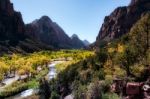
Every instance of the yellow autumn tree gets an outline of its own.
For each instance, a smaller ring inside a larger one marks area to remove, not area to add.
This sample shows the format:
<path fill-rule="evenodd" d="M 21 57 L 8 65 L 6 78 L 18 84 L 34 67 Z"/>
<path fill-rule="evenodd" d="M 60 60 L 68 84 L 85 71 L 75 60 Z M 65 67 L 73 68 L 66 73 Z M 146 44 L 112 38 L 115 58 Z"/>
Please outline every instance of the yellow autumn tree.
<path fill-rule="evenodd" d="M 3 74 L 1 73 L 6 73 L 8 69 L 8 67 L 4 62 L 0 61 L 0 73 Z"/>
<path fill-rule="evenodd" d="M 117 52 L 121 53 L 124 52 L 125 48 L 125 46 L 121 44 L 118 44 L 117 51 Z"/>
<path fill-rule="evenodd" d="M 0 81 L 2 81 L 4 77 L 4 76 L 7 72 L 9 68 L 8 67 L 4 62 L 0 61 Z"/>
<path fill-rule="evenodd" d="M 108 53 L 112 53 L 115 52 L 115 48 L 108 48 Z"/>

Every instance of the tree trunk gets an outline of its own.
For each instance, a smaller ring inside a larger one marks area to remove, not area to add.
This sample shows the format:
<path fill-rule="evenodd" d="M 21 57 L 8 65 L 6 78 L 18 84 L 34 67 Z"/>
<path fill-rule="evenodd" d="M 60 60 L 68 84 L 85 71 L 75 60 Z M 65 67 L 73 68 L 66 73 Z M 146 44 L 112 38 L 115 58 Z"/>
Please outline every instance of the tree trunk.
<path fill-rule="evenodd" d="M 127 77 L 131 76 L 131 74 L 130 67 L 128 66 L 126 66 L 126 69 Z"/>

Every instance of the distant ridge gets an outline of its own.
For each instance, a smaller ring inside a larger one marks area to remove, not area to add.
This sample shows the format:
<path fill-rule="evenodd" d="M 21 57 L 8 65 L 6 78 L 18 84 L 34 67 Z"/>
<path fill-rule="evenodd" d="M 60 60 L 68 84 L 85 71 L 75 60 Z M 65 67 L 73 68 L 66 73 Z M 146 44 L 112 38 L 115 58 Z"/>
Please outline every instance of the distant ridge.
<path fill-rule="evenodd" d="M 77 49 L 85 47 L 84 43 L 83 43 L 81 39 L 80 41 L 80 38 L 75 34 L 74 34 L 71 36 L 72 44 L 75 46 L 73 47 Z"/>
<path fill-rule="evenodd" d="M 32 38 L 36 38 L 39 41 L 50 46 L 51 46 L 56 49 L 75 49 L 73 48 L 77 49 L 82 48 L 85 46 L 83 43 L 75 33 L 72 37 L 69 37 L 65 32 L 57 23 L 52 21 L 48 16 L 43 16 L 39 19 L 37 19 L 31 23 L 26 25 L 26 34 Z"/>
<path fill-rule="evenodd" d="M 85 46 L 89 46 L 90 44 L 90 42 L 86 40 L 83 40 L 83 42 Z"/>

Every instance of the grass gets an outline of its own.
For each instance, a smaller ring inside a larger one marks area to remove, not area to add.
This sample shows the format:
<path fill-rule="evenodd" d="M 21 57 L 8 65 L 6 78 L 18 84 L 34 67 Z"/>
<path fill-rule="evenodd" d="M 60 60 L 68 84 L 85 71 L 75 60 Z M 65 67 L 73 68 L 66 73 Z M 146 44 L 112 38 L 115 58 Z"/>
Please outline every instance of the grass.
<path fill-rule="evenodd" d="M 14 95 L 24 90 L 28 89 L 28 83 L 22 83 L 21 81 L 17 81 L 15 82 L 9 86 L 8 86 L 1 92 L 0 93 L 0 98 L 2 98 Z"/>
<path fill-rule="evenodd" d="M 120 99 L 120 98 L 117 94 L 113 93 L 107 93 L 102 95 L 102 99 Z"/>
<path fill-rule="evenodd" d="M 57 73 L 58 73 L 66 69 L 69 65 L 73 64 L 73 61 L 67 61 L 56 65 L 55 68 L 56 66 Z"/>
<path fill-rule="evenodd" d="M 39 84 L 38 82 L 41 78 L 45 77 L 48 73 L 48 69 L 46 68 L 43 70 L 34 77 L 36 78 L 32 78 L 31 81 L 28 82 L 28 87 L 29 89 L 33 89 L 38 88 Z"/>
<path fill-rule="evenodd" d="M 48 73 L 49 69 L 47 68 L 46 68 L 43 70 L 35 76 L 36 80 L 40 80 L 40 78 L 45 77 Z"/>
<path fill-rule="evenodd" d="M 37 80 L 34 79 L 28 82 L 28 89 L 34 89 L 38 88 L 39 84 Z"/>

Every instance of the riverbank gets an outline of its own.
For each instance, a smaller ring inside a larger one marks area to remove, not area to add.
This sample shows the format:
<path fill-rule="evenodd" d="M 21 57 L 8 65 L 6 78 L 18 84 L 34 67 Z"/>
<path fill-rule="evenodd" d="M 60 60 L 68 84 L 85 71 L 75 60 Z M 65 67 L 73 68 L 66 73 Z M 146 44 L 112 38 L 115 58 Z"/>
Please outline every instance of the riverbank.
<path fill-rule="evenodd" d="M 30 89 L 34 89 L 38 88 L 39 85 L 38 80 L 47 75 L 48 71 L 48 70 L 46 67 L 45 69 L 38 73 L 38 75 L 37 75 L 33 78 L 29 78 L 29 80 L 25 82 L 26 81 L 16 81 L 9 85 L 2 89 L 4 90 L 0 92 L 0 99 L 3 98 L 1 99 L 8 97 L 13 96 L 26 90 Z"/>
<path fill-rule="evenodd" d="M 51 80 L 51 79 L 56 77 L 58 72 L 62 71 L 70 65 L 85 59 L 86 58 L 94 54 L 93 53 L 93 52 L 82 50 L 63 50 L 53 52 L 55 51 L 49 52 L 51 51 L 46 51 L 34 53 L 27 55 L 14 54 L 10 56 L 8 55 L 0 57 L 0 61 L 2 61 L 3 65 L 2 63 L 3 67 L 2 70 L 5 70 L 5 72 L 1 72 L 2 76 L 4 76 L 5 78 L 5 74 L 9 74 L 11 72 L 12 73 L 16 72 L 18 76 L 23 75 L 27 75 L 27 79 L 21 79 L 21 81 L 18 81 L 18 80 L 12 83 L 3 89 L 6 91 L 0 92 L 0 97 L 6 97 L 15 95 L 20 92 L 21 93 L 27 92 L 31 92 L 32 91 L 30 89 L 35 89 L 39 87 L 39 79 L 44 77 L 48 79 L 46 80 Z M 54 92 L 53 92 L 53 88 L 51 92 L 55 93 L 55 89 Z M 28 88 L 30 91 L 26 91 Z M 0 78 L 0 80 L 1 82 L 2 80 Z M 4 79 L 3 77 L 1 78 L 3 79 Z M 10 63 L 12 64 L 7 64 Z M 51 65 L 48 65 L 49 64 Z M 51 84 L 51 81 L 50 82 Z"/>
<path fill-rule="evenodd" d="M 11 78 L 7 78 L 2 81 L 2 82 L 4 85 L 0 87 L 0 92 L 4 90 L 2 89 L 6 89 L 4 88 L 6 87 L 17 81 L 19 78 L 18 74 L 17 76 L 16 74 L 15 77 Z"/>
<path fill-rule="evenodd" d="M 8 97 L 8 98 L 5 99 L 20 99 L 28 97 L 38 93 L 38 88 L 39 84 L 37 79 L 36 81 L 37 78 L 39 79 L 43 77 L 47 78 L 48 82 L 49 81 L 55 77 L 57 76 L 55 75 L 57 75 L 55 66 L 58 64 L 65 62 L 66 61 L 61 61 L 63 60 L 59 61 L 58 60 L 56 61 L 51 62 L 48 66 L 48 68 L 45 68 L 49 71 L 48 72 L 46 71 L 43 73 L 38 75 L 41 75 L 41 77 L 36 77 L 36 78 L 28 82 L 28 85 L 27 83 L 25 90 L 23 87 L 22 90 L 18 91 L 16 91 L 16 93 L 1 97 L 3 98 L 4 97 Z M 41 72 L 43 72 L 42 70 Z M 18 87 L 17 89 L 19 89 Z M 4 93 L 6 93 L 5 91 Z M 12 96 L 10 97 L 8 96 Z"/>

